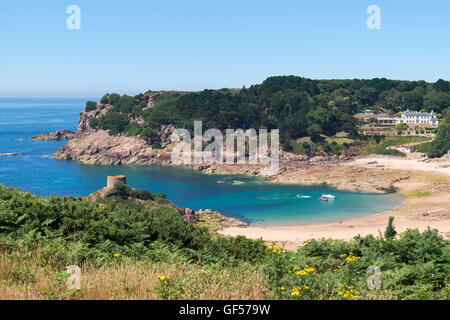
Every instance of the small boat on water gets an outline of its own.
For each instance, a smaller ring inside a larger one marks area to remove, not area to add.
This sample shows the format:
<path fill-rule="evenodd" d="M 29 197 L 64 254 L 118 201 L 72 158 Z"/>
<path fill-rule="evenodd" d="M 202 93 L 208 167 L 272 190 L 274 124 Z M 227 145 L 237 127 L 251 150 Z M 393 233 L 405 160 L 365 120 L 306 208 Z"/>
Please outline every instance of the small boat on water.
<path fill-rule="evenodd" d="M 328 201 L 328 198 L 326 198 L 322 196 L 320 199 L 322 201 Z"/>
<path fill-rule="evenodd" d="M 311 198 L 311 196 L 299 194 L 298 193 L 297 198 L 308 199 L 306 198 Z"/>
<path fill-rule="evenodd" d="M 321 198 L 334 199 L 336 198 L 336 196 L 329 194 L 322 194 Z"/>

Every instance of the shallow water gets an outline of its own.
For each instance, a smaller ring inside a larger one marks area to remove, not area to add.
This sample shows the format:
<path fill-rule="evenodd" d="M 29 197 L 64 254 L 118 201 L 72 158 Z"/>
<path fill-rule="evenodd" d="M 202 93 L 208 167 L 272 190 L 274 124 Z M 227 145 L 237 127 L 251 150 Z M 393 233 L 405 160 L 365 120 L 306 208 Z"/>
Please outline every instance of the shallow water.
<path fill-rule="evenodd" d="M 63 129 L 76 130 L 79 113 L 85 104 L 86 99 L 0 99 L 0 153 L 22 152 L 23 156 L 0 157 L 0 183 L 19 188 L 40 195 L 64 195 L 85 196 L 105 186 L 107 175 L 118 174 L 126 174 L 128 185 L 141 189 L 165 193 L 169 199 L 178 205 L 195 209 L 210 209 L 217 210 L 228 216 L 237 217 L 253 225 L 288 225 L 342 220 L 379 213 L 393 208 L 401 204 L 403 198 L 398 195 L 384 195 L 341 191 L 325 186 L 286 185 L 265 183 L 263 179 L 241 176 L 206 175 L 190 169 L 171 167 L 93 166 L 71 161 L 56 160 L 49 158 L 64 142 L 30 140 L 32 135 Z M 336 199 L 325 202 L 319 200 L 321 193 L 336 195 Z M 300 198 L 296 195 L 306 195 L 312 198 Z M 234 184 L 242 180 L 245 184 Z"/>

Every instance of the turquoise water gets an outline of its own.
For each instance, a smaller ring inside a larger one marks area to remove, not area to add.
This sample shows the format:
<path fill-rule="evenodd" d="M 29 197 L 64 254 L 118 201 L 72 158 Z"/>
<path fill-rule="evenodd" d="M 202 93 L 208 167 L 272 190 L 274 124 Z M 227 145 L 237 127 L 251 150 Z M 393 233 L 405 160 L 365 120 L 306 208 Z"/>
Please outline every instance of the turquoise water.
<path fill-rule="evenodd" d="M 128 185 L 141 189 L 165 193 L 169 199 L 178 205 L 195 209 L 212 209 L 217 210 L 228 216 L 236 217 L 253 225 L 289 225 L 342 220 L 379 213 L 400 205 L 404 198 L 398 195 L 383 195 L 340 191 L 326 186 L 310 186 L 269 184 L 258 178 L 241 176 L 210 176 L 191 169 L 168 167 L 98 166 L 83 165 L 77 162 L 57 160 L 49 158 L 64 142 L 30 140 L 30 137 L 36 134 L 65 129 L 75 130 L 79 113 L 88 98 L 81 99 L 0 99 L 0 153 L 22 152 L 25 156 L 0 157 L 0 183 L 44 196 L 53 195 L 63 195 L 85 196 L 105 186 L 107 175 L 118 174 L 126 174 Z M 324 202 L 318 200 L 322 193 L 333 193 L 337 199 Z M 299 194 L 311 196 L 305 199 L 297 198 Z M 235 184 L 236 179 L 245 184 Z"/>

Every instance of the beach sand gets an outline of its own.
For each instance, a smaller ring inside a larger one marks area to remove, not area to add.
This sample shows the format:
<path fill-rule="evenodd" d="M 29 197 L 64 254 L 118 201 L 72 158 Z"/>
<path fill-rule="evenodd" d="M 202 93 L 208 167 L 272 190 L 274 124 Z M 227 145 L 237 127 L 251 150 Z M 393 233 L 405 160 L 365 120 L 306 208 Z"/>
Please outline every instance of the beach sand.
<path fill-rule="evenodd" d="M 426 160 L 411 157 L 403 158 L 384 156 L 369 156 L 357 158 L 345 163 L 327 166 L 327 174 L 332 185 L 345 189 L 357 189 L 353 186 L 364 186 L 363 190 L 371 189 L 366 184 L 375 181 L 381 185 L 389 183 L 398 188 L 398 192 L 405 196 L 405 201 L 400 207 L 380 214 L 343 221 L 293 226 L 272 226 L 239 228 L 235 227 L 221 230 L 221 234 L 231 236 L 243 235 L 254 239 L 261 238 L 267 241 L 288 241 L 291 245 L 300 244 L 309 239 L 327 238 L 348 240 L 357 235 L 364 236 L 370 234 L 377 236 L 385 230 L 389 216 L 395 216 L 394 225 L 398 233 L 411 229 L 425 230 L 429 227 L 438 229 L 445 238 L 450 238 L 450 159 Z M 277 177 L 276 182 L 299 183 L 307 183 L 307 176 L 313 182 L 317 182 L 317 178 L 311 170 L 292 170 L 288 174 Z M 348 188 L 348 181 L 351 181 L 351 187 Z"/>

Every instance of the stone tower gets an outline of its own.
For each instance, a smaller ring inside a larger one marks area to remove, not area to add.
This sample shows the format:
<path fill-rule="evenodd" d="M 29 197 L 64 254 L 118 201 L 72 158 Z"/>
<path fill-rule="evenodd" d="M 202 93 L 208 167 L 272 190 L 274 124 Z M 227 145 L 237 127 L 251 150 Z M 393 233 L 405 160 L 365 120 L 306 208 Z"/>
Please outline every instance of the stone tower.
<path fill-rule="evenodd" d="M 122 183 L 126 184 L 126 176 L 124 175 L 116 175 L 114 176 L 108 176 L 107 179 L 107 187 L 105 188 L 109 189 L 113 188 L 115 183 L 121 181 L 119 182 L 124 182 Z"/>

